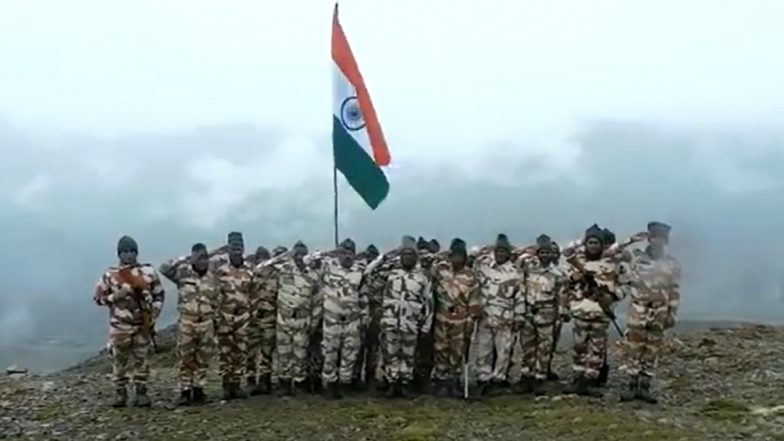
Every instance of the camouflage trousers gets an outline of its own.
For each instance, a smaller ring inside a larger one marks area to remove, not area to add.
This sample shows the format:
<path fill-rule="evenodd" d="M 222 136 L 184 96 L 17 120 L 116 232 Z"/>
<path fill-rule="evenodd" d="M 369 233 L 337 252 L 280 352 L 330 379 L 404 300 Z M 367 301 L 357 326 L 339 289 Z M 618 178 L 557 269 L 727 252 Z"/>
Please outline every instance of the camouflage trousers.
<path fill-rule="evenodd" d="M 586 321 L 575 318 L 573 322 L 574 347 L 573 364 L 573 371 L 578 375 L 583 375 L 590 379 L 594 379 L 598 378 L 600 370 L 604 362 L 604 357 L 607 349 L 608 331 L 609 322 L 600 320 L 592 321 Z"/>
<path fill-rule="evenodd" d="M 532 322 L 528 321 L 523 323 L 522 329 L 518 332 L 516 341 L 513 350 L 509 378 L 511 382 L 518 382 L 523 377 L 531 377 L 541 380 L 545 380 L 547 376 L 549 363 L 552 355 L 555 323 L 541 324 L 541 320 Z"/>
<path fill-rule="evenodd" d="M 249 313 L 238 315 L 228 315 L 224 314 L 219 317 L 217 324 L 217 338 L 219 349 L 219 363 L 221 376 L 224 382 L 229 383 L 240 383 L 244 377 L 247 363 L 247 355 L 248 329 Z"/>
<path fill-rule="evenodd" d="M 415 358 L 416 348 L 418 340 L 418 333 L 408 331 L 398 328 L 389 328 L 387 329 L 382 329 L 381 346 L 383 373 L 383 377 L 389 382 L 397 382 L 410 383 L 414 378 Z"/>
<path fill-rule="evenodd" d="M 198 387 L 203 388 L 205 384 L 214 342 L 213 320 L 207 320 L 193 319 L 181 314 L 178 322 L 177 343 L 177 360 L 178 380 L 181 391 Z"/>
<path fill-rule="evenodd" d="M 441 317 L 437 317 L 434 332 L 434 360 L 432 376 L 433 380 L 455 380 L 460 378 L 465 352 L 465 346 L 470 336 L 472 328 L 468 320 L 449 321 Z"/>
<path fill-rule="evenodd" d="M 491 382 L 489 381 L 504 382 L 507 378 L 507 374 L 510 362 L 510 353 L 512 349 L 513 341 L 513 337 L 512 327 L 507 325 L 491 326 L 485 319 L 479 323 L 477 334 L 477 352 L 476 365 L 479 382 Z"/>
<path fill-rule="evenodd" d="M 348 385 L 352 380 L 361 344 L 360 338 L 361 334 L 360 323 L 356 319 L 343 323 L 325 324 L 323 328 L 323 338 L 321 346 L 321 352 L 324 358 L 322 373 L 323 382 L 326 384 L 338 382 Z"/>
<path fill-rule="evenodd" d="M 655 375 L 658 358 L 662 350 L 664 342 L 665 321 L 668 317 L 669 313 L 666 306 L 658 308 L 648 308 L 647 305 L 631 302 L 625 338 L 623 342 L 623 364 L 620 369 L 624 373 L 634 376 L 643 375 L 651 377 Z"/>
<path fill-rule="evenodd" d="M 307 377 L 308 359 L 308 352 L 310 341 L 309 323 L 305 320 L 291 320 L 291 322 L 285 323 L 279 321 L 276 325 L 276 344 L 278 368 L 277 376 L 279 380 L 301 382 L 305 381 Z"/>
<path fill-rule="evenodd" d="M 114 328 L 110 329 L 110 343 L 111 347 L 113 380 L 118 388 L 127 386 L 130 378 L 136 384 L 146 385 L 149 374 L 149 356 L 151 345 L 151 340 L 148 334 L 139 327 L 135 326 L 127 330 L 122 330 Z"/>
<path fill-rule="evenodd" d="M 247 376 L 255 378 L 262 376 L 271 374 L 272 370 L 272 358 L 275 345 L 276 336 L 275 331 L 276 318 L 274 314 L 265 313 L 262 315 L 258 315 L 253 318 L 249 324 L 248 337 Z"/>

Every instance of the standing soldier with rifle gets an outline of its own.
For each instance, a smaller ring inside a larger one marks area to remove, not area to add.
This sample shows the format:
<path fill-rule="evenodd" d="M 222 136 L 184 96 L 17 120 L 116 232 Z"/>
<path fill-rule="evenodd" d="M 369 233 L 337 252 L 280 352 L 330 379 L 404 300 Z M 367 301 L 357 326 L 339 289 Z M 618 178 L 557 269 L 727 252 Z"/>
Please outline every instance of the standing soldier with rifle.
<path fill-rule="evenodd" d="M 242 234 L 237 231 L 228 234 L 228 251 L 226 260 L 219 260 L 219 266 L 214 270 L 219 283 L 218 310 L 216 328 L 224 400 L 244 399 L 249 396 L 242 386 L 247 366 L 248 325 L 257 301 L 257 288 L 253 272 L 244 260 L 244 242 Z"/>
<path fill-rule="evenodd" d="M 636 290 L 632 294 L 628 315 L 628 330 L 624 343 L 624 353 L 625 363 L 620 370 L 628 375 L 628 390 L 621 395 L 622 401 L 640 400 L 653 404 L 658 401 L 650 390 L 650 385 L 664 341 L 664 331 L 673 327 L 680 300 L 680 280 L 681 268 L 679 262 L 664 249 L 669 240 L 670 226 L 659 222 L 650 222 L 648 226 L 648 246 L 644 249 L 637 249 L 632 252 L 632 263 L 637 277 L 635 281 Z"/>
<path fill-rule="evenodd" d="M 559 318 L 568 322 L 566 290 L 567 278 L 557 265 L 557 248 L 548 236 L 542 234 L 537 240 L 537 249 L 533 258 L 526 259 L 523 263 L 522 291 L 524 300 L 518 304 L 516 315 L 524 317 L 516 346 L 513 352 L 513 360 L 515 376 L 519 372 L 520 377 L 514 390 L 518 393 L 533 393 L 541 396 L 544 392 L 544 382 L 547 377 L 548 363 L 552 356 L 554 335 L 554 329 Z"/>
<path fill-rule="evenodd" d="M 612 258 L 604 256 L 604 244 L 607 239 L 606 233 L 595 224 L 585 232 L 584 247 L 570 255 L 568 259 L 570 266 L 570 282 L 573 287 L 573 297 L 570 303 L 570 314 L 573 318 L 574 346 L 574 358 L 573 369 L 575 376 L 572 386 L 566 392 L 586 396 L 601 396 L 601 392 L 595 389 L 604 361 L 604 355 L 607 349 L 608 329 L 611 320 L 614 320 L 613 305 L 624 298 L 632 280 L 630 272 Z"/>
<path fill-rule="evenodd" d="M 467 348 L 472 337 L 473 324 L 479 317 L 479 284 L 477 276 L 471 268 L 467 267 L 467 255 L 466 244 L 462 239 L 456 238 L 452 242 L 447 256 L 437 253 L 431 269 L 434 286 L 435 319 L 434 346 L 434 364 L 432 373 L 435 395 L 440 397 L 459 396 L 463 395 L 463 385 L 461 381 L 461 370 Z"/>
<path fill-rule="evenodd" d="M 151 343 L 153 343 L 155 323 L 163 306 L 164 298 L 164 291 L 157 273 L 153 267 L 147 264 L 139 264 L 137 260 L 138 252 L 138 245 L 130 236 L 123 236 L 116 247 L 120 265 L 110 267 L 97 283 L 94 296 L 95 304 L 109 307 L 110 317 L 110 329 L 109 334 L 113 364 L 113 373 L 116 395 L 113 407 L 123 407 L 127 405 L 127 388 L 129 380 L 129 370 L 133 370 L 133 380 L 135 388 L 135 397 L 133 405 L 137 407 L 149 407 L 151 403 L 147 389 L 147 382 L 149 374 L 149 365 L 148 361 Z"/>
<path fill-rule="evenodd" d="M 209 363 L 213 353 L 215 332 L 214 328 L 218 299 L 219 284 L 209 266 L 209 259 L 205 245 L 197 242 L 192 248 L 191 255 L 163 263 L 159 268 L 160 273 L 175 284 L 179 291 L 177 306 L 179 316 L 177 324 L 177 361 L 180 396 L 177 402 L 177 406 L 187 406 L 191 404 L 202 404 L 207 401 L 204 389 Z"/>

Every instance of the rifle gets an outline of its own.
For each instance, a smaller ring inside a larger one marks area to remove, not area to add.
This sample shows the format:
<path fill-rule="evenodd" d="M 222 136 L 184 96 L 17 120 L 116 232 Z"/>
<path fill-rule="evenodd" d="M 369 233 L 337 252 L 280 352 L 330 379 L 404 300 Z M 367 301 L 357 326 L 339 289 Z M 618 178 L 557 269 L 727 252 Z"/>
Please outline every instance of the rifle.
<path fill-rule="evenodd" d="M 469 389 L 470 362 L 470 358 L 471 348 L 474 344 L 478 328 L 478 320 L 473 320 L 473 329 L 468 344 L 464 344 L 464 352 L 463 356 L 464 360 L 463 367 L 463 397 L 467 402 L 470 398 Z"/>
<path fill-rule="evenodd" d="M 152 308 L 145 305 L 143 300 L 143 296 L 144 291 L 149 289 L 148 284 L 142 278 L 134 276 L 129 268 L 122 268 L 117 273 L 117 277 L 119 281 L 132 287 L 137 306 L 141 312 L 142 324 L 142 329 L 150 339 L 153 346 L 154 352 L 158 353 L 158 347 L 156 339 L 155 326 L 153 319 L 153 313 Z"/>

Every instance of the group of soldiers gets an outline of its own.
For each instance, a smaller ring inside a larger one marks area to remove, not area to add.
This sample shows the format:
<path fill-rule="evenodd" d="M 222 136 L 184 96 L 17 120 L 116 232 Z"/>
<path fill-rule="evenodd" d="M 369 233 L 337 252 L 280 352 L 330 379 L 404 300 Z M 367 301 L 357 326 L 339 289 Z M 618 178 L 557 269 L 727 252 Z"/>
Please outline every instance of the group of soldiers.
<path fill-rule="evenodd" d="M 346 239 L 334 250 L 312 252 L 301 242 L 269 251 L 263 247 L 246 257 L 242 233 L 230 232 L 226 245 L 210 252 L 201 242 L 192 246 L 191 254 L 163 263 L 158 269 L 138 262 L 138 244 L 126 235 L 117 245 L 119 265 L 111 267 L 98 282 L 94 301 L 110 308 L 110 342 L 116 391 L 115 408 L 128 405 L 129 380 L 135 387 L 133 406 L 151 406 L 147 391 L 148 363 L 155 323 L 164 304 L 164 291 L 158 273 L 172 281 L 178 288 L 177 368 L 179 385 L 178 405 L 201 404 L 207 399 L 204 389 L 209 365 L 217 345 L 224 401 L 277 392 L 281 395 L 315 392 L 338 398 L 348 391 L 373 387 L 393 398 L 431 391 L 438 396 L 465 396 L 468 368 L 475 374 L 479 395 L 491 395 L 508 390 L 522 394 L 545 394 L 547 381 L 558 380 L 550 365 L 564 323 L 571 322 L 573 331 L 573 378 L 565 393 L 598 397 L 606 383 L 608 332 L 611 323 L 618 327 L 613 306 L 628 297 L 630 303 L 622 345 L 623 364 L 620 369 L 628 381 L 620 399 L 657 402 L 651 386 L 666 330 L 674 325 L 679 303 L 680 265 L 665 249 L 671 227 L 652 221 L 646 230 L 618 244 L 612 231 L 592 225 L 581 239 L 561 247 L 545 234 L 538 237 L 533 245 L 514 247 L 504 233 L 492 245 L 468 248 L 464 241 L 456 237 L 443 252 L 437 241 L 403 236 L 400 246 L 382 255 L 372 244 L 359 253 L 353 240 Z"/>

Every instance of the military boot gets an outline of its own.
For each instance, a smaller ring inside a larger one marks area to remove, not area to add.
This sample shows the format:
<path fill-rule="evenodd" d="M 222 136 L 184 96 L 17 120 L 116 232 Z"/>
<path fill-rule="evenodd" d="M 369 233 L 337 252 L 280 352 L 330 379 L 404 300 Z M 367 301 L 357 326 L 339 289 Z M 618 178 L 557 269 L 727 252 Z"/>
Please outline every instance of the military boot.
<path fill-rule="evenodd" d="M 207 399 L 207 397 L 202 387 L 194 387 L 193 390 L 192 396 L 192 400 L 193 404 L 200 405 L 206 403 Z"/>
<path fill-rule="evenodd" d="M 537 378 L 538 379 L 533 379 L 531 392 L 536 396 L 543 396 L 547 394 L 547 392 L 545 388 L 545 381 Z"/>
<path fill-rule="evenodd" d="M 343 398 L 342 389 L 342 385 L 338 382 L 333 382 L 328 385 L 328 389 L 329 395 L 332 399 L 339 399 Z"/>
<path fill-rule="evenodd" d="M 593 380 L 587 378 L 581 374 L 574 378 L 573 382 L 564 390 L 564 394 L 573 395 L 587 396 L 589 393 L 590 385 Z"/>
<path fill-rule="evenodd" d="M 628 402 L 632 401 L 636 399 L 638 395 L 639 385 L 639 377 L 635 375 L 630 377 L 628 383 L 626 390 L 622 391 L 620 397 L 620 402 Z"/>
<path fill-rule="evenodd" d="M 433 389 L 435 397 L 443 398 L 448 398 L 451 394 L 449 383 L 445 380 L 433 380 Z"/>
<path fill-rule="evenodd" d="M 523 376 L 520 381 L 515 384 L 513 388 L 513 393 L 522 395 L 525 394 L 529 394 L 533 392 L 533 385 L 534 379 L 529 376 Z"/>
<path fill-rule="evenodd" d="M 409 400 L 414 398 L 416 386 L 410 383 L 406 382 L 401 382 L 403 383 L 399 383 L 399 392 L 398 396 L 404 399 Z"/>
<path fill-rule="evenodd" d="M 133 403 L 134 407 L 150 407 L 152 403 L 147 393 L 147 389 L 146 385 L 137 383 L 135 386 L 135 398 Z"/>
<path fill-rule="evenodd" d="M 401 396 L 401 385 L 398 381 L 393 381 L 388 383 L 388 387 L 386 391 L 386 396 L 389 398 L 396 398 L 400 396 Z"/>
<path fill-rule="evenodd" d="M 230 401 L 234 398 L 231 387 L 231 383 L 227 381 L 224 380 L 222 384 L 222 400 L 226 401 Z"/>
<path fill-rule="evenodd" d="M 242 386 L 240 382 L 235 382 L 232 386 L 232 391 L 234 398 L 241 399 L 247 399 L 249 396 L 247 392 Z"/>
<path fill-rule="evenodd" d="M 262 375 L 257 388 L 259 394 L 270 394 L 272 391 L 272 387 L 271 376 L 270 374 Z"/>
<path fill-rule="evenodd" d="M 190 389 L 184 389 L 186 390 L 182 390 L 176 404 L 179 407 L 185 406 L 189 406 L 191 405 L 193 401 L 193 397 L 192 392 Z"/>
<path fill-rule="evenodd" d="M 560 376 L 556 373 L 552 371 L 548 371 L 547 374 L 547 381 L 549 381 L 556 382 L 560 380 Z"/>
<path fill-rule="evenodd" d="M 639 381 L 639 385 L 638 392 L 636 398 L 637 398 L 649 404 L 657 404 L 658 400 L 656 396 L 650 390 L 651 386 L 650 377 L 646 376 L 642 376 Z"/>
<path fill-rule="evenodd" d="M 292 394 L 292 380 L 290 379 L 280 379 L 279 383 L 279 387 L 278 394 L 280 397 L 291 396 Z"/>
<path fill-rule="evenodd" d="M 294 393 L 298 395 L 305 394 L 309 393 L 310 389 L 309 385 L 307 381 L 297 381 L 293 383 L 293 387 Z"/>
<path fill-rule="evenodd" d="M 119 387 L 115 390 L 115 399 L 112 404 L 112 407 L 119 408 L 126 407 L 127 403 L 127 390 L 125 386 Z"/>
<path fill-rule="evenodd" d="M 250 376 L 251 377 L 247 377 L 247 391 L 248 389 L 250 395 L 252 396 L 256 396 L 261 394 L 259 391 L 259 384 L 261 384 L 257 381 L 256 377 Z"/>

